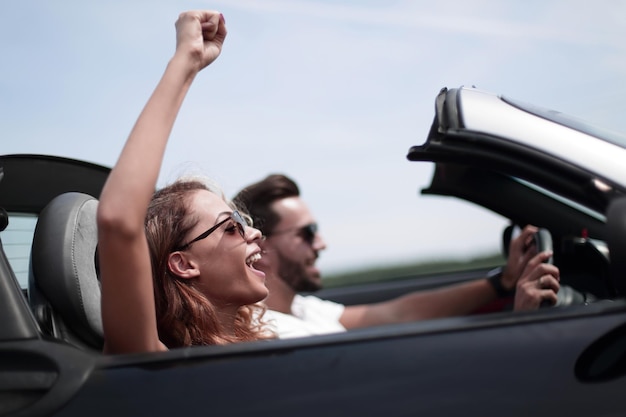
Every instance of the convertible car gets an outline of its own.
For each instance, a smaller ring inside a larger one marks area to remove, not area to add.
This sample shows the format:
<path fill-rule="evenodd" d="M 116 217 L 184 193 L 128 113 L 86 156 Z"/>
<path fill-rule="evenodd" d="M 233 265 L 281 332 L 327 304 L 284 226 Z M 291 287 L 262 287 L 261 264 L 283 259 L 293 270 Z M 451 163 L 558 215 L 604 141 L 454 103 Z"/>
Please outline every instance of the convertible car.
<path fill-rule="evenodd" d="M 533 224 L 549 231 L 554 252 L 553 262 L 560 268 L 562 288 L 557 305 L 521 313 L 503 308 L 480 314 L 376 327 L 314 337 L 177 349 L 162 353 L 103 356 L 94 214 L 99 193 L 109 171 L 106 167 L 64 158 L 39 155 L 4 155 L 0 159 L 0 416 L 138 416 L 206 415 L 225 416 L 412 416 L 416 415 L 511 416 L 617 416 L 626 414 L 622 396 L 626 389 L 626 138 L 560 114 L 473 88 L 443 89 L 436 98 L 434 121 L 424 143 L 408 150 L 408 160 L 434 164 L 433 178 L 421 194 L 452 196 L 483 207 L 511 221 L 502 236 L 506 243 L 515 227 Z M 489 271 L 473 270 L 323 290 L 319 295 L 348 304 L 379 301 L 411 291 L 479 278 Z"/>

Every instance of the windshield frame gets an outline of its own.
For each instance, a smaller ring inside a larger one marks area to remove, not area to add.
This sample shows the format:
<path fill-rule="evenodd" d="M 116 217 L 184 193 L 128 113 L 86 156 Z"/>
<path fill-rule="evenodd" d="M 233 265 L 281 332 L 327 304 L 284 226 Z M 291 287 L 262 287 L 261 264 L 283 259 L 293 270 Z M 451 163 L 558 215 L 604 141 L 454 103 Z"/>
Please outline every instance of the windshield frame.
<path fill-rule="evenodd" d="M 518 109 L 547 120 L 578 131 L 597 138 L 626 149 L 626 135 L 618 132 L 595 125 L 581 119 L 558 111 L 527 103 L 504 96 L 500 96 L 501 100 L 510 105 Z"/>

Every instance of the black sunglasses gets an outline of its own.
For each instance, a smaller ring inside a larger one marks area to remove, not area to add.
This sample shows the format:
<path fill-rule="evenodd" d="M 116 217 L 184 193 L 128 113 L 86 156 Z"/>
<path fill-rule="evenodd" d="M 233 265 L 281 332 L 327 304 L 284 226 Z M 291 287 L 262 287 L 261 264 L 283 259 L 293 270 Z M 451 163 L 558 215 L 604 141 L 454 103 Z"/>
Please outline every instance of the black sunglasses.
<path fill-rule="evenodd" d="M 272 232 L 269 236 L 274 235 L 287 233 L 295 231 L 301 236 L 304 241 L 310 245 L 312 245 L 314 241 L 316 235 L 318 231 L 318 226 L 316 223 L 312 223 L 298 228 L 292 228 L 280 231 Z"/>
<path fill-rule="evenodd" d="M 245 239 L 245 227 L 247 226 L 247 222 L 245 220 L 238 211 L 234 210 L 228 217 L 221 221 L 216 224 L 201 234 L 187 243 L 176 248 L 175 247 L 175 251 L 180 251 L 185 250 L 192 244 L 198 241 L 206 238 L 218 228 L 225 223 L 230 220 L 234 221 L 234 224 L 242 238 Z"/>

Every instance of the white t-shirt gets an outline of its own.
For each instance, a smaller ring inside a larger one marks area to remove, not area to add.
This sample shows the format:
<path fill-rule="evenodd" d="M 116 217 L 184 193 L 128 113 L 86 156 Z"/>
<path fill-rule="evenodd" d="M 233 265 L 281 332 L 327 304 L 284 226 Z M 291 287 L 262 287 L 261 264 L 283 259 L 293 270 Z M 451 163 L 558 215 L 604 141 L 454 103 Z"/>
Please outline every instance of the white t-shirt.
<path fill-rule="evenodd" d="M 271 310 L 266 311 L 263 319 L 267 324 L 268 328 L 272 331 L 280 338 L 290 338 L 324 334 L 338 332 L 342 332 L 346 330 L 339 320 L 344 310 L 345 306 L 331 301 L 321 299 L 312 295 L 306 296 L 296 295 L 294 299 L 291 307 L 293 315 L 286 314 Z"/>

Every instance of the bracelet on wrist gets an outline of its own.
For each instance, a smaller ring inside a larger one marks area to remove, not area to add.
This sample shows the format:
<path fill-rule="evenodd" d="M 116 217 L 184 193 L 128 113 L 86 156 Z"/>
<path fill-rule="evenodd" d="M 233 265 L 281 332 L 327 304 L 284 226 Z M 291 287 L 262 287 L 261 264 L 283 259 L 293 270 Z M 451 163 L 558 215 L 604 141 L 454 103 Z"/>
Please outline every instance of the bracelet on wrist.
<path fill-rule="evenodd" d="M 507 289 L 502 285 L 503 267 L 498 267 L 488 272 L 486 278 L 489 283 L 493 288 L 499 298 L 504 298 L 513 296 L 515 293 L 515 288 L 511 289 Z"/>

